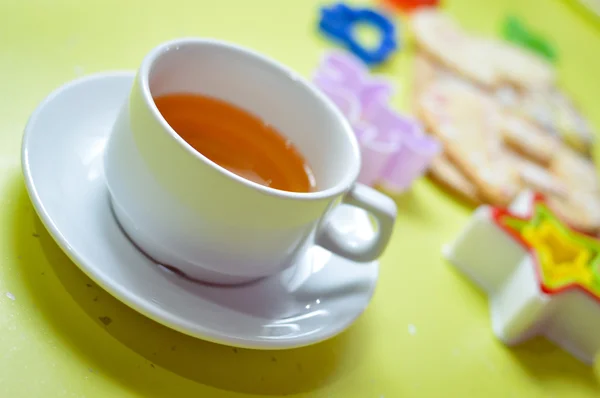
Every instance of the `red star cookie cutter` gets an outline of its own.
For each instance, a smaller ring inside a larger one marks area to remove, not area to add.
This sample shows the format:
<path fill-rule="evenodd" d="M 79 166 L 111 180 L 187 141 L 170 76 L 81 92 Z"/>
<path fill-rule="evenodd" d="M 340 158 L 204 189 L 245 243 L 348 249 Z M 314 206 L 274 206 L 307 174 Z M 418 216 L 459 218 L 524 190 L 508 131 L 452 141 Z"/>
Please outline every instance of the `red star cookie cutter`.
<path fill-rule="evenodd" d="M 444 253 L 449 262 L 488 294 L 493 331 L 499 339 L 509 345 L 518 343 L 536 335 L 543 335 L 585 362 L 591 364 L 600 349 L 600 294 L 600 240 L 580 232 L 566 225 L 558 219 L 546 205 L 542 196 L 531 192 L 523 192 L 507 209 L 481 206 L 474 212 L 469 222 L 453 243 L 445 248 Z"/>

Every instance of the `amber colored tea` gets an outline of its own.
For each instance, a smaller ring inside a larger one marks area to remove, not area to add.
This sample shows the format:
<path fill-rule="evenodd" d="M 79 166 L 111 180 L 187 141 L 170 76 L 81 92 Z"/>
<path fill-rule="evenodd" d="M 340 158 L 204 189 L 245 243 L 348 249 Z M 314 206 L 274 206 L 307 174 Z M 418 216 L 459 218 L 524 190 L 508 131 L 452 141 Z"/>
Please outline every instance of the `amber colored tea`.
<path fill-rule="evenodd" d="M 244 178 L 272 188 L 295 192 L 309 192 L 315 189 L 314 177 L 308 164 L 292 143 L 272 127 L 248 112 L 224 101 L 210 97 L 194 94 L 169 94 L 153 98 L 162 115 L 172 128 L 188 143 L 199 152 L 217 164 Z"/>

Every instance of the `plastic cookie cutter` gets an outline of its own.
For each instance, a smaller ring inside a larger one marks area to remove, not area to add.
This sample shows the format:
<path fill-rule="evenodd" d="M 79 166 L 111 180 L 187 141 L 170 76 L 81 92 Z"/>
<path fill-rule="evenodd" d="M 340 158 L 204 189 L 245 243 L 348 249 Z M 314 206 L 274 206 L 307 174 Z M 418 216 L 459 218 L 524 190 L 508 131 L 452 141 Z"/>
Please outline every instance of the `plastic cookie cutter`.
<path fill-rule="evenodd" d="M 361 148 L 362 160 L 361 171 L 358 180 L 366 185 L 383 184 L 388 190 L 399 192 L 406 190 L 414 180 L 424 174 L 432 160 L 441 150 L 441 145 L 433 137 L 425 135 L 420 122 L 395 112 L 388 104 L 393 91 L 392 85 L 385 79 L 372 77 L 363 63 L 349 55 L 333 51 L 324 57 L 313 79 L 315 83 L 337 106 L 351 123 Z"/>
<path fill-rule="evenodd" d="M 407 11 L 412 11 L 418 8 L 423 7 L 433 7 L 439 5 L 439 0 L 384 0 L 386 2 L 393 5 L 402 10 Z"/>
<path fill-rule="evenodd" d="M 544 57 L 554 63 L 557 59 L 557 55 L 553 46 L 546 40 L 542 37 L 532 32 L 517 18 L 513 16 L 508 16 L 505 21 L 503 28 L 503 35 L 506 40 L 526 48 Z"/>
<path fill-rule="evenodd" d="M 345 89 L 353 94 L 357 94 L 361 103 L 370 103 L 370 99 L 381 97 L 390 98 L 394 92 L 393 86 L 388 80 L 370 75 L 370 72 L 363 62 L 349 54 L 339 51 L 331 51 L 326 53 L 315 73 L 314 80 L 319 86 L 328 86 L 338 89 Z"/>
<path fill-rule="evenodd" d="M 374 10 L 367 8 L 352 8 L 343 3 L 338 3 L 331 6 L 322 8 L 319 23 L 319 27 L 322 32 L 333 40 L 338 42 L 369 66 L 376 65 L 385 62 L 398 47 L 396 39 L 396 30 L 392 21 L 384 15 Z M 372 49 L 367 48 L 362 45 L 355 34 L 356 25 L 363 24 L 370 25 L 378 30 L 380 35 L 380 40 L 378 46 Z"/>
<path fill-rule="evenodd" d="M 468 224 L 455 241 L 445 249 L 445 256 L 453 265 L 487 293 L 489 297 L 493 331 L 499 339 L 508 345 L 516 344 L 536 335 L 543 335 L 586 363 L 592 364 L 595 356 L 600 350 L 600 247 L 600 240 L 577 231 L 558 220 L 546 205 L 542 196 L 526 191 L 518 196 L 508 209 L 481 206 L 474 213 Z"/>
<path fill-rule="evenodd" d="M 386 102 L 380 97 L 373 100 L 363 111 L 363 119 L 373 127 L 376 133 L 357 137 L 361 148 L 364 165 L 359 176 L 359 181 L 372 185 L 376 180 L 388 190 L 395 192 L 401 192 L 407 189 L 415 179 L 422 176 L 428 168 L 433 158 L 441 152 L 441 145 L 436 139 L 423 133 L 422 125 L 415 119 L 401 115 L 390 108 Z"/>

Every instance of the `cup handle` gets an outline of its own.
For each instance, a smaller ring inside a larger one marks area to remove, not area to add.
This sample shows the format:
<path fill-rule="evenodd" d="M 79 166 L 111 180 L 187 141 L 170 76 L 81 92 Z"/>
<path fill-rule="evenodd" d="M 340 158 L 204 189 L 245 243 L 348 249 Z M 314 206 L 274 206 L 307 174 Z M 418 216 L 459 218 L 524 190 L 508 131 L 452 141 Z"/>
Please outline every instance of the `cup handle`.
<path fill-rule="evenodd" d="M 326 219 L 317 230 L 315 243 L 320 246 L 338 255 L 357 262 L 367 262 L 375 260 L 381 255 L 388 243 L 393 231 L 393 227 L 397 213 L 397 208 L 395 202 L 387 196 L 370 187 L 356 183 L 342 199 L 342 204 L 346 204 L 364 209 L 374 217 L 378 225 L 378 229 L 375 235 L 369 241 L 357 243 L 348 241 L 348 236 L 341 233 L 332 226 L 330 219 Z"/>

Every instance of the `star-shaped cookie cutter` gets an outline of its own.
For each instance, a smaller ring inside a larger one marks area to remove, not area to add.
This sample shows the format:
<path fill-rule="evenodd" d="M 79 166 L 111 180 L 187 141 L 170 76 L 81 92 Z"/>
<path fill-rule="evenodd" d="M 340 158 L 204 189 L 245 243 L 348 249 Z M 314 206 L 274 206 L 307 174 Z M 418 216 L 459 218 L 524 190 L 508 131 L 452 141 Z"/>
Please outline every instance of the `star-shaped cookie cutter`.
<path fill-rule="evenodd" d="M 319 29 L 327 36 L 340 44 L 350 51 L 368 65 L 372 66 L 382 63 L 387 60 L 390 56 L 399 47 L 395 36 L 397 35 L 394 23 L 387 17 L 383 14 L 375 10 L 368 8 L 353 8 L 341 2 L 328 7 L 322 7 L 319 24 Z M 370 25 L 378 30 L 380 34 L 380 41 L 377 47 L 373 49 L 369 49 L 363 46 L 355 36 L 355 29 L 358 24 L 365 24 Z"/>
<path fill-rule="evenodd" d="M 359 60 L 348 54 L 340 52 L 330 52 L 325 55 L 314 76 L 313 81 L 337 106 L 348 119 L 354 130 L 361 148 L 362 164 L 359 182 L 369 185 L 380 183 L 391 191 L 400 192 L 406 190 L 416 178 L 422 176 L 435 156 L 441 151 L 441 144 L 434 138 L 424 134 L 422 126 L 417 120 L 400 114 L 388 105 L 394 90 L 392 85 L 385 79 L 371 76 L 368 69 Z"/>
<path fill-rule="evenodd" d="M 550 295 L 560 293 L 569 289 L 580 289 L 591 297 L 600 302 L 600 278 L 598 274 L 598 267 L 600 260 L 600 243 L 597 239 L 571 229 L 554 216 L 545 204 L 542 196 L 536 195 L 534 199 L 532 216 L 525 218 L 516 216 L 506 209 L 495 208 L 492 215 L 494 222 L 508 233 L 526 249 L 535 259 L 535 263 L 541 290 Z"/>
<path fill-rule="evenodd" d="M 592 364 L 600 348 L 600 277 L 598 270 L 600 263 L 600 240 L 575 230 L 561 222 L 546 205 L 543 196 L 527 191 L 518 196 L 508 209 L 481 206 L 474 213 L 470 221 L 454 242 L 444 249 L 445 257 L 458 269 L 488 294 L 493 330 L 497 337 L 507 345 L 516 344 L 536 335 L 543 335 L 586 363 Z"/>

